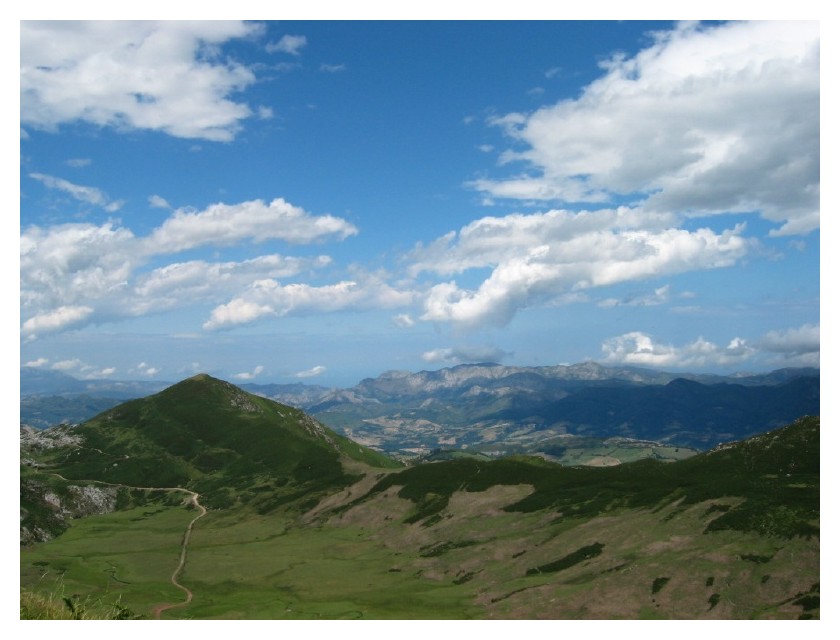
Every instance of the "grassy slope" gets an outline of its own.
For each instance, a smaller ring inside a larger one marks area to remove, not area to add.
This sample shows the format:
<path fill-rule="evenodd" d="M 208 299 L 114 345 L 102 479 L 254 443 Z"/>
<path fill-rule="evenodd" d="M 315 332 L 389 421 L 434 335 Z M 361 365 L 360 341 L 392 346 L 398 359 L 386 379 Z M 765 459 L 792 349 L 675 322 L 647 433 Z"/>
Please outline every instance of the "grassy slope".
<path fill-rule="evenodd" d="M 100 415 L 75 429 L 85 439 L 82 447 L 59 450 L 42 458 L 69 479 L 102 481 L 133 486 L 158 487 L 190 486 L 205 495 L 209 506 L 231 506 L 235 500 L 264 500 L 267 493 L 272 493 L 272 501 L 262 505 L 266 511 L 288 500 L 350 484 L 356 476 L 346 473 L 342 460 L 351 460 L 374 466 L 397 467 L 391 460 L 327 430 L 300 411 L 242 391 L 233 386 L 206 376 L 196 376 L 149 398 L 130 401 Z"/>
<path fill-rule="evenodd" d="M 748 443 L 668 465 L 649 462 L 608 469 L 567 469 L 529 459 L 486 462 L 463 460 L 431 464 L 364 480 L 331 498 L 333 509 L 324 508 L 302 519 L 291 510 L 261 515 L 252 503 L 210 513 L 195 529 L 183 581 L 196 593 L 190 607 L 170 610 L 165 616 L 201 618 L 466 618 L 470 617 L 537 618 L 661 617 L 676 618 L 806 617 L 819 615 L 818 464 L 818 419 L 810 419 Z M 86 598 L 119 597 L 127 608 L 146 615 L 156 603 L 180 600 L 180 594 L 168 582 L 185 524 L 194 514 L 161 501 L 153 506 L 78 520 L 62 538 L 21 553 L 21 583 L 48 592 L 57 580 Z"/>
<path fill-rule="evenodd" d="M 810 535 L 818 532 L 819 496 L 819 418 L 805 418 L 775 432 L 675 463 L 665 464 L 647 460 L 608 468 L 578 468 L 558 467 L 535 458 L 510 458 L 488 462 L 472 459 L 460 459 L 434 465 L 422 465 L 385 477 L 372 489 L 371 495 L 400 485 L 399 495 L 415 503 L 415 510 L 408 520 L 413 522 L 436 516 L 447 504 L 449 497 L 455 490 L 482 491 L 494 485 L 528 484 L 535 491 L 507 509 L 525 512 L 547 509 L 579 517 L 590 517 L 619 506 L 634 508 L 656 508 L 669 501 L 679 500 L 688 505 L 723 496 L 740 496 L 746 499 L 714 526 L 783 536 Z"/>

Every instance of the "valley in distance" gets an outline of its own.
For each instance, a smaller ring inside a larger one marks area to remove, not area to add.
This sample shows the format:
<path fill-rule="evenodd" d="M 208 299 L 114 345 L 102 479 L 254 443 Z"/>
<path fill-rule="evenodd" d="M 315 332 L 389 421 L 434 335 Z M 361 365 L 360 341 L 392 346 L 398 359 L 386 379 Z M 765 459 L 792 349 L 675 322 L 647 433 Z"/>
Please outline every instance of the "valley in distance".
<path fill-rule="evenodd" d="M 161 388 L 126 382 L 83 381 L 40 370 L 21 370 L 21 619 L 819 619 L 819 369 L 784 369 L 761 375 L 711 376 L 585 364 L 553 367 L 511 367 L 495 364 L 466 365 L 430 372 L 389 372 L 345 390 L 301 385 L 234 385 L 204 374 Z"/>

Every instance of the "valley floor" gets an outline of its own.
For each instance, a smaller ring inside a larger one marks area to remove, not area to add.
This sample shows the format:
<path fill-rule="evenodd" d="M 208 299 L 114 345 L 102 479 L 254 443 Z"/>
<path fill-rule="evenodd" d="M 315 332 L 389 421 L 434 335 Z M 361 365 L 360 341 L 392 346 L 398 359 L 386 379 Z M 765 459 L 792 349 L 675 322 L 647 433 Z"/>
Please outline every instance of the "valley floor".
<path fill-rule="evenodd" d="M 703 532 L 706 525 L 738 500 L 717 499 L 685 507 L 677 502 L 650 509 L 620 509 L 592 518 L 576 518 L 553 512 L 518 513 L 503 510 L 532 491 L 528 485 L 496 486 L 481 492 L 456 491 L 438 518 L 404 524 L 415 505 L 397 495 L 397 486 L 349 508 L 351 499 L 365 491 L 351 489 L 303 517 L 286 514 L 259 516 L 245 509 L 211 511 L 195 525 L 180 581 L 195 595 L 189 604 L 162 611 L 162 618 L 222 619 L 425 619 L 770 618 L 819 617 L 819 538 L 782 539 L 734 531 Z M 114 601 L 143 617 L 152 617 L 160 604 L 183 601 L 183 594 L 169 580 L 179 560 L 184 530 L 196 514 L 194 507 L 158 504 L 81 519 L 55 541 L 21 551 L 21 586 L 45 593 L 79 594 L 91 601 Z"/>

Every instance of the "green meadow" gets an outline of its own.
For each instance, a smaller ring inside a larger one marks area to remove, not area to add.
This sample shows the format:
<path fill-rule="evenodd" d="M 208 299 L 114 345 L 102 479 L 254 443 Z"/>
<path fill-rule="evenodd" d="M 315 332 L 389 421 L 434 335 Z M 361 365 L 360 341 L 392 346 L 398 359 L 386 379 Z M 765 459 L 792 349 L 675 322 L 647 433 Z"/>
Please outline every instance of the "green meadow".
<path fill-rule="evenodd" d="M 512 512 L 504 509 L 531 492 L 527 486 L 496 487 L 481 491 L 455 491 L 434 522 L 406 522 L 415 508 L 393 488 L 348 509 L 308 519 L 288 512 L 262 516 L 247 509 L 212 512 L 195 525 L 181 582 L 195 594 L 191 604 L 163 612 L 163 619 L 321 619 L 616 618 L 794 618 L 818 615 L 819 546 L 816 540 L 798 536 L 787 539 L 731 530 L 703 532 L 707 525 L 742 501 L 736 497 L 684 506 L 677 501 L 657 509 L 618 509 L 593 517 L 565 517 L 552 511 Z M 138 616 L 148 618 L 157 604 L 183 602 L 184 594 L 169 583 L 185 527 L 196 511 L 174 506 L 145 507 L 79 520 L 59 539 L 21 552 L 21 585 L 49 597 L 59 587 L 89 602 L 118 603 Z"/>

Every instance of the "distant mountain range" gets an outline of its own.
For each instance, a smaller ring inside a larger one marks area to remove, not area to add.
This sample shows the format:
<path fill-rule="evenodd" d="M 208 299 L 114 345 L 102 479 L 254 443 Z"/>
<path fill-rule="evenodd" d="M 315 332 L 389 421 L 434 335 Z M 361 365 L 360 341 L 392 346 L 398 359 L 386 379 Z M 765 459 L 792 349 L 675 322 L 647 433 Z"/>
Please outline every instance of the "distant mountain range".
<path fill-rule="evenodd" d="M 665 372 L 635 367 L 608 367 L 589 362 L 580 364 L 537 367 L 513 367 L 493 363 L 464 365 L 425 372 L 390 371 L 343 390 L 303 384 L 242 385 L 245 390 L 306 411 L 338 432 L 375 449 L 405 457 L 427 455 L 439 449 L 469 450 L 490 455 L 535 452 L 557 457 L 578 437 L 653 441 L 672 446 L 708 449 L 723 441 L 746 437 L 787 423 L 803 415 L 820 415 L 819 369 L 789 368 L 761 374 L 715 375 Z M 60 373 L 21 368 L 21 421 L 39 428 L 62 422 L 81 422 L 125 399 L 159 391 L 167 383 L 96 381 L 82 381 Z"/>
<path fill-rule="evenodd" d="M 172 384 L 172 382 L 160 381 L 118 381 L 103 379 L 89 379 L 81 380 L 62 372 L 32 367 L 20 367 L 20 397 L 55 395 L 55 396 L 72 397 L 78 395 L 87 395 L 102 398 L 111 398 L 122 400 L 140 397 L 160 391 Z"/>

